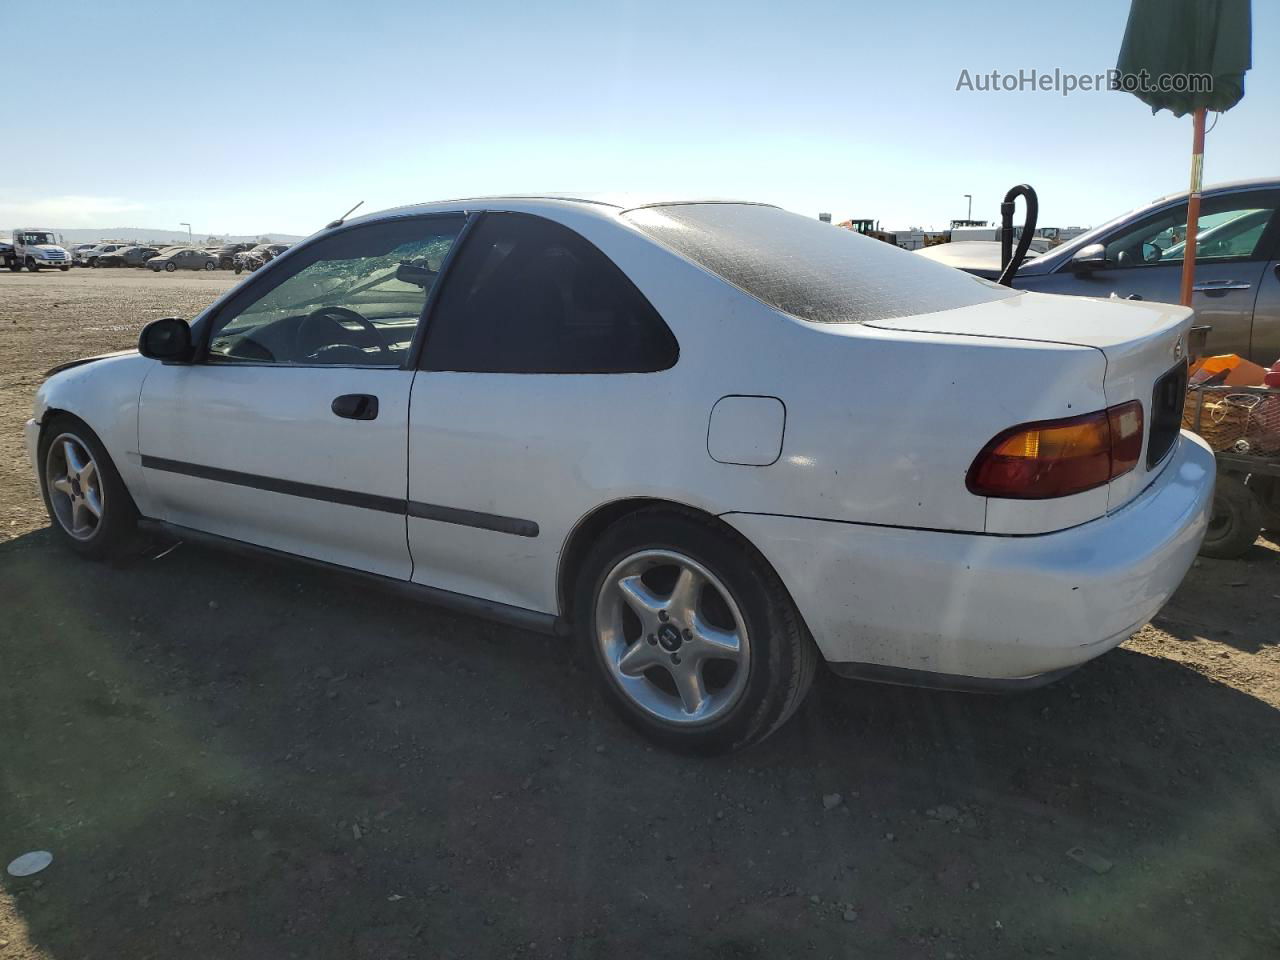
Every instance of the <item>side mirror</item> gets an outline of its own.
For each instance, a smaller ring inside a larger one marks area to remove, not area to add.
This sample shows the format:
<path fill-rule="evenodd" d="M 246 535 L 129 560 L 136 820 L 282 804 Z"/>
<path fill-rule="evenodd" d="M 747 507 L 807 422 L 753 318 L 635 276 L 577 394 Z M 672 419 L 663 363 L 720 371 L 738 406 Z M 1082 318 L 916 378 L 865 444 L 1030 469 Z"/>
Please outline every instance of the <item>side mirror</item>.
<path fill-rule="evenodd" d="M 144 327 L 139 337 L 138 350 L 144 357 L 169 362 L 187 363 L 191 361 L 194 351 L 190 326 L 185 319 L 169 317 L 156 320 L 149 323 Z"/>
<path fill-rule="evenodd" d="M 1106 268 L 1107 264 L 1105 247 L 1101 242 L 1087 245 L 1076 251 L 1069 261 L 1070 269 L 1080 272 L 1087 272 Z"/>

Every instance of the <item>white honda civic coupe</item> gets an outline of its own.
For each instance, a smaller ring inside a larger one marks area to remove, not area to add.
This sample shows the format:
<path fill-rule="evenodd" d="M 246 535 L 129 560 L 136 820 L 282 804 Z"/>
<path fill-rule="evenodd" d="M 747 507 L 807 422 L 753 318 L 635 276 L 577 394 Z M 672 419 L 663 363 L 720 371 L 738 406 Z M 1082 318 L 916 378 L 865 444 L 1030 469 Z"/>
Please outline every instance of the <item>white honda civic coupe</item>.
<path fill-rule="evenodd" d="M 1043 684 L 1119 644 L 1159 610 L 1187 572 L 1205 530 L 1215 471 L 1211 452 L 1180 426 L 1191 312 L 1183 307 L 1018 293 L 873 240 L 766 205 L 717 202 L 630 203 L 515 196 L 413 206 L 331 225 L 240 284 L 192 321 L 157 319 L 142 332 L 138 351 L 68 365 L 40 386 L 26 437 L 55 529 L 72 549 L 93 558 L 118 550 L 139 526 L 316 560 L 458 609 L 577 637 L 616 709 L 644 733 L 669 746 L 702 752 L 742 747 L 775 731 L 802 702 L 820 658 L 838 675 L 955 689 L 1007 690 Z"/>

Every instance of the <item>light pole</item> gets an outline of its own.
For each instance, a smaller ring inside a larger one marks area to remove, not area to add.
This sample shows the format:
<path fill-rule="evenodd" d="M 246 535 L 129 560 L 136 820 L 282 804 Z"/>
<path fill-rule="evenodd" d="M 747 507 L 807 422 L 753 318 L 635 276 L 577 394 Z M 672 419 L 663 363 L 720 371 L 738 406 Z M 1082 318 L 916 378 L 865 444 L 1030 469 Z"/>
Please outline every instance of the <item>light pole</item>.
<path fill-rule="evenodd" d="M 972 220 L 972 195 L 968 194 L 963 195 L 967 198 L 968 202 L 968 208 L 967 219 Z"/>
<path fill-rule="evenodd" d="M 193 244 L 193 239 L 192 235 L 191 224 L 183 222 L 184 223 L 180 223 L 180 226 L 184 226 L 188 229 L 189 239 L 189 245 Z"/>

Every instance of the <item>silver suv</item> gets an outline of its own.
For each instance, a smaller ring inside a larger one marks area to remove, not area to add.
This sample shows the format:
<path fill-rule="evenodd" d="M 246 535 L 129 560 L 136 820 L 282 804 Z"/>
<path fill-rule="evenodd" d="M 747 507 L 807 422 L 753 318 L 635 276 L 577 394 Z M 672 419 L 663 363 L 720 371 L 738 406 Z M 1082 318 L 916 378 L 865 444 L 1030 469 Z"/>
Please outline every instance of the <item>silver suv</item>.
<path fill-rule="evenodd" d="M 1280 258 L 1280 179 L 1266 179 L 1220 184 L 1204 190 L 1200 219 L 1193 303 L 1198 323 L 1209 325 L 1207 349 L 1210 354 L 1235 353 L 1267 366 L 1280 358 Z M 1187 193 L 1165 196 L 1024 263 L 1014 277 L 1015 288 L 1065 294 L 1178 303 L 1186 229 Z M 999 273 L 999 244 L 989 244 L 989 259 L 952 263 L 978 275 L 994 279 Z M 947 244 L 928 248 L 920 254 L 947 262 Z"/>

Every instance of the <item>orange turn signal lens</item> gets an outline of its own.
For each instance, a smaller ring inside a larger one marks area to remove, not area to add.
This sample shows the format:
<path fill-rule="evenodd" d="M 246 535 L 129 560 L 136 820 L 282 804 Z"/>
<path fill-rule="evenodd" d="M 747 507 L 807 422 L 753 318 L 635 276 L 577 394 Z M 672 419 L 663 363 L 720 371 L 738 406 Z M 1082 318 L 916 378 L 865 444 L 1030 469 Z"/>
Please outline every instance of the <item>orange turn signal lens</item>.
<path fill-rule="evenodd" d="M 968 472 L 965 484 L 972 493 L 983 496 L 1024 499 L 1043 499 L 1066 496 L 1098 487 L 1133 469 L 1141 453 L 1143 441 L 1143 414 L 1141 402 L 1135 400 L 1099 411 L 1067 419 L 1029 423 L 1010 428 L 993 438 L 975 459 Z"/>

